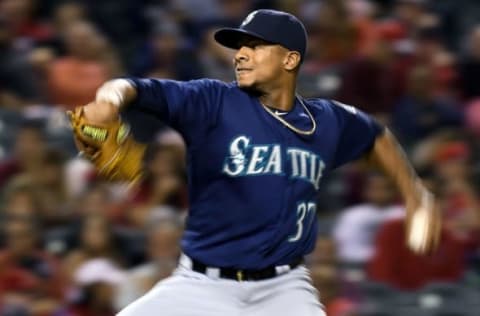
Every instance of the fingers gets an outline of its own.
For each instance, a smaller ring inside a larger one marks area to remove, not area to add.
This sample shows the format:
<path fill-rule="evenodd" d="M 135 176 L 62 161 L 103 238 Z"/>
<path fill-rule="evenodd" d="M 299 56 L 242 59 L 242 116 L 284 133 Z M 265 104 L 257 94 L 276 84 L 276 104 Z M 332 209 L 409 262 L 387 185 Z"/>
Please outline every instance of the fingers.
<path fill-rule="evenodd" d="M 431 254 L 436 251 L 439 245 L 441 234 L 441 215 L 436 206 L 432 204 L 417 209 L 408 220 L 407 227 L 407 245 L 412 251 L 420 255 Z"/>
<path fill-rule="evenodd" d="M 407 243 L 410 249 L 416 253 L 424 253 L 427 248 L 428 248 L 431 238 L 429 238 L 431 234 L 431 229 L 430 225 L 432 224 L 429 212 L 432 206 L 431 199 L 428 194 L 423 194 L 422 197 L 420 206 L 416 208 L 409 218 L 409 224 L 407 234 Z"/>
<path fill-rule="evenodd" d="M 428 245 L 424 253 L 427 254 L 432 254 L 438 249 L 441 237 L 441 215 L 439 211 L 437 204 L 435 207 L 431 209 L 429 222 L 428 229 Z"/>
<path fill-rule="evenodd" d="M 79 139 L 78 137 L 74 136 L 74 139 L 75 145 L 79 151 L 80 156 L 84 156 L 86 158 L 91 160 L 94 159 L 94 158 L 98 151 L 97 149 L 91 146 L 90 146 Z"/>
<path fill-rule="evenodd" d="M 442 220 L 440 210 L 439 212 L 438 208 L 434 211 L 436 211 L 435 224 L 433 237 L 433 241 L 432 252 L 436 251 L 438 249 L 440 242 L 441 238 L 442 224 Z"/>

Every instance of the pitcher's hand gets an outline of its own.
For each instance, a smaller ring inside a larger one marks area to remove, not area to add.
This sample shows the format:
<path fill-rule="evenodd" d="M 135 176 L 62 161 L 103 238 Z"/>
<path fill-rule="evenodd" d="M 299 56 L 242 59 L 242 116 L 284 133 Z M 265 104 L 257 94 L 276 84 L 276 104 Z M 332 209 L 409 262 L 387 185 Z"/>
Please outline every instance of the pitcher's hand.
<path fill-rule="evenodd" d="M 418 196 L 410 198 L 407 204 L 406 233 L 406 241 L 409 248 L 414 252 L 418 254 L 426 254 L 434 252 L 437 248 L 440 240 L 441 228 L 441 213 L 433 195 L 425 189 L 423 188 L 417 191 Z"/>

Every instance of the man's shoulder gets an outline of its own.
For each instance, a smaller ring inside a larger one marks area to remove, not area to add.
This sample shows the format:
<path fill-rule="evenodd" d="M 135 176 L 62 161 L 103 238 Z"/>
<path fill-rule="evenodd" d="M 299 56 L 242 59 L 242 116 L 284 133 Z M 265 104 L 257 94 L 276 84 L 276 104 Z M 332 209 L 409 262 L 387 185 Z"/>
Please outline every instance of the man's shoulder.
<path fill-rule="evenodd" d="M 216 79 L 206 78 L 202 78 L 200 79 L 196 79 L 188 81 L 185 83 L 206 88 L 225 90 L 238 89 L 237 85 L 233 82 L 226 82 Z"/>
<path fill-rule="evenodd" d="M 343 121 L 347 118 L 361 116 L 363 116 L 362 112 L 354 106 L 347 104 L 341 102 L 333 99 L 313 98 L 315 99 L 307 99 L 307 103 L 312 110 L 313 114 L 321 114 L 320 118 L 322 117 L 329 122 L 332 120 L 339 122 Z"/>
<path fill-rule="evenodd" d="M 321 107 L 325 109 L 340 110 L 344 110 L 349 112 L 353 114 L 357 114 L 358 110 L 355 106 L 347 104 L 344 103 L 337 100 L 331 99 L 326 99 L 316 98 L 314 99 L 308 99 L 308 102 L 312 102 L 313 106 Z"/>
<path fill-rule="evenodd" d="M 338 117 L 339 106 L 335 100 L 319 98 L 311 98 L 307 99 L 303 99 L 307 106 L 318 119 L 320 117 L 328 121 L 333 118 Z"/>
<path fill-rule="evenodd" d="M 356 111 L 356 108 L 352 106 L 348 105 L 332 99 L 316 98 L 310 98 L 306 99 L 303 99 L 307 105 L 308 105 L 314 109 L 314 110 L 323 111 L 333 112 L 339 109 L 344 109 L 349 111 L 352 112 Z"/>
<path fill-rule="evenodd" d="M 327 99 L 319 98 L 302 98 L 303 101 L 308 105 L 316 109 L 325 109 L 329 107 L 331 107 L 331 100 Z"/>

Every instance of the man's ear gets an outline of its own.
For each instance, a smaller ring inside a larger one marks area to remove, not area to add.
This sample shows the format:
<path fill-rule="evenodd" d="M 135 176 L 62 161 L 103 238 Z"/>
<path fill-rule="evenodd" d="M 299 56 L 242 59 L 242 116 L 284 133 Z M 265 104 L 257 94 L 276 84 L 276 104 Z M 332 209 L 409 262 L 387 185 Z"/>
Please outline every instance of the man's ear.
<path fill-rule="evenodd" d="M 288 51 L 285 58 L 284 62 L 284 66 L 287 71 L 292 71 L 298 68 L 299 64 L 300 66 L 301 57 L 299 53 L 295 51 Z"/>

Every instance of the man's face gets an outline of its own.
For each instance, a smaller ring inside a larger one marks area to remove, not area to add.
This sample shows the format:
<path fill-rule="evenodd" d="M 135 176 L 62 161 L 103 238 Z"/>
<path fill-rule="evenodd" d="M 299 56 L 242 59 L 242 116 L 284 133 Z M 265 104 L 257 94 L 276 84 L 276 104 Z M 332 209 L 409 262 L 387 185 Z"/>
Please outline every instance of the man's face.
<path fill-rule="evenodd" d="M 31 159 L 40 159 L 43 155 L 45 151 L 45 142 L 42 138 L 39 131 L 33 128 L 23 128 L 17 136 L 15 147 L 16 157 L 28 157 Z"/>
<path fill-rule="evenodd" d="M 370 203 L 380 206 L 385 206 L 393 202 L 395 195 L 395 191 L 390 180 L 382 175 L 370 175 L 368 179 L 364 191 L 365 199 Z"/>
<path fill-rule="evenodd" d="M 264 84 L 272 82 L 281 78 L 283 71 L 283 66 L 288 50 L 279 45 L 272 44 L 259 39 L 251 38 L 246 38 L 241 41 L 239 49 L 235 55 L 234 60 L 235 72 L 237 84 L 241 88 L 261 89 Z"/>
<path fill-rule="evenodd" d="M 35 232 L 32 225 L 26 222 L 26 220 L 13 220 L 7 225 L 6 232 L 6 236 L 8 247 L 11 251 L 17 255 L 22 256 L 26 255 L 31 254 L 35 247 Z"/>

